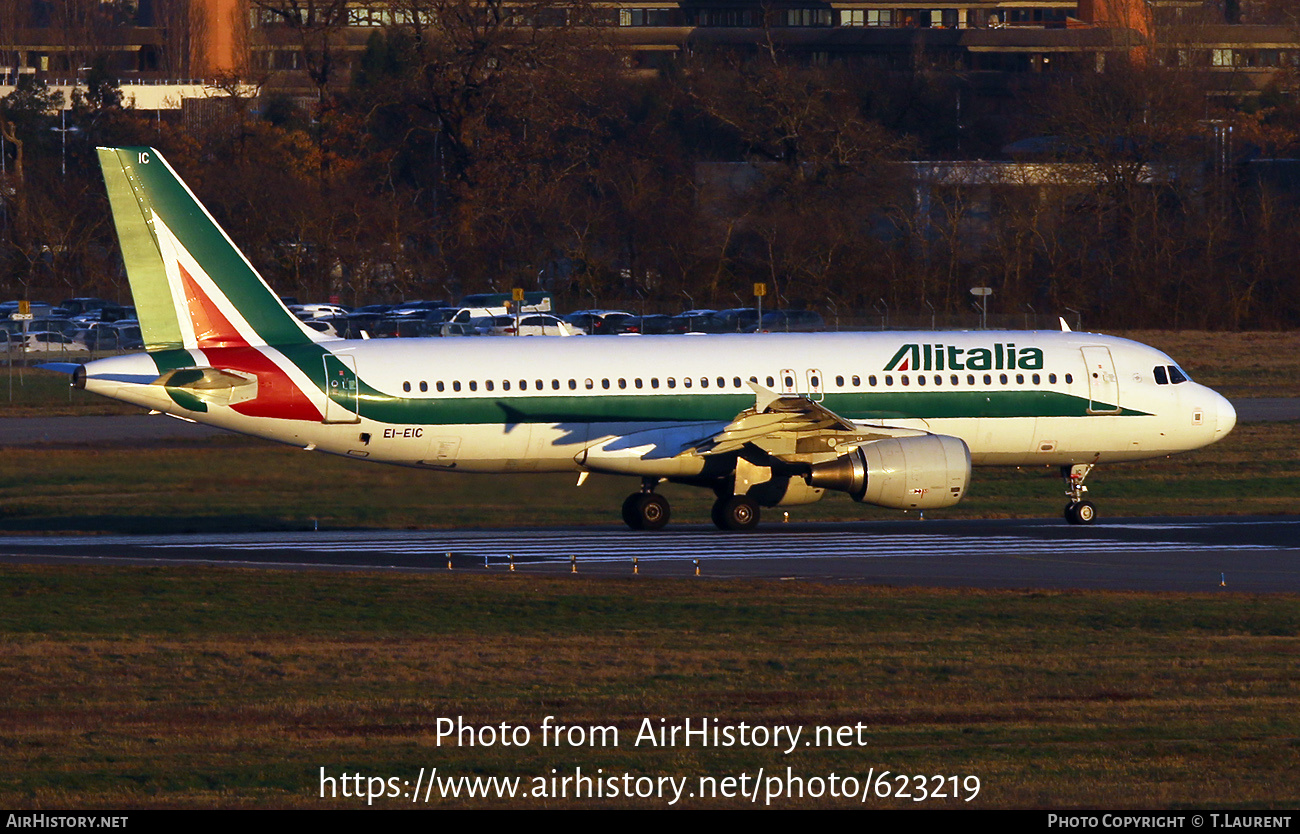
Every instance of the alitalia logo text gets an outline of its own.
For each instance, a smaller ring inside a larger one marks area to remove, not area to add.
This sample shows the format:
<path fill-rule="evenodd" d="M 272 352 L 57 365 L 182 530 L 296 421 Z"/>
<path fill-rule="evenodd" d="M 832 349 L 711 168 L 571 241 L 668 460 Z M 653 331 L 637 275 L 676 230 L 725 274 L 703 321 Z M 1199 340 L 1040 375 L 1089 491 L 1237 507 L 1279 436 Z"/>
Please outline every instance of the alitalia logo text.
<path fill-rule="evenodd" d="M 965 348 L 940 344 L 903 344 L 885 366 L 885 371 L 1005 370 L 1018 369 L 1039 370 L 1043 368 L 1043 350 L 1036 347 L 1019 348 L 1013 343 L 995 343 L 990 347 Z"/>

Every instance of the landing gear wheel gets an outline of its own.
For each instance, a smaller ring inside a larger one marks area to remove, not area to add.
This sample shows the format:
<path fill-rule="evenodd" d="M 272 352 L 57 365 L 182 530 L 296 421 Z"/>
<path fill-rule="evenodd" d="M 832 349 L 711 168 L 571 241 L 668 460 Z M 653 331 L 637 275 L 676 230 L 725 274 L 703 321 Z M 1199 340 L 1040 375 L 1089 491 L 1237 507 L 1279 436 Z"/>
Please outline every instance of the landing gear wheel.
<path fill-rule="evenodd" d="M 622 507 L 622 516 L 628 527 L 634 530 L 659 530 L 666 526 L 670 519 L 670 507 L 668 501 L 661 495 L 654 493 L 634 493 L 625 500 Z"/>
<path fill-rule="evenodd" d="M 758 505 L 753 499 L 743 495 L 733 495 L 718 500 L 713 506 L 712 517 L 715 525 L 724 530 L 735 531 L 751 530 L 758 525 L 760 518 L 760 510 Z"/>
<path fill-rule="evenodd" d="M 1092 524 L 1096 518 L 1096 510 L 1094 505 L 1088 501 L 1079 501 L 1067 505 L 1064 512 L 1064 517 L 1070 524 L 1081 525 L 1085 525 Z"/>

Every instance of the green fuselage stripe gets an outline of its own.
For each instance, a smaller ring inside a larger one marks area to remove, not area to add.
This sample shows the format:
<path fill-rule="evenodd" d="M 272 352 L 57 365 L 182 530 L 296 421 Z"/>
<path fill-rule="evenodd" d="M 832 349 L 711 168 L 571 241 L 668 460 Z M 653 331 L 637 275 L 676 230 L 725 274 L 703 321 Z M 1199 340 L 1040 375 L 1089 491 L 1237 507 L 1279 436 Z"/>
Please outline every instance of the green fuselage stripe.
<path fill-rule="evenodd" d="M 434 398 L 402 398 L 382 394 L 361 382 L 359 404 L 361 416 L 383 423 L 417 425 L 624 422 L 728 422 L 755 403 L 753 395 L 735 394 L 674 393 L 631 395 L 596 393 L 564 396 L 499 394 Z M 950 391 L 946 392 L 847 393 L 827 394 L 821 404 L 848 420 L 1069 417 L 1094 416 L 1088 399 L 1057 392 L 1027 391 Z M 1143 411 L 1123 410 L 1102 416 L 1146 416 Z"/>

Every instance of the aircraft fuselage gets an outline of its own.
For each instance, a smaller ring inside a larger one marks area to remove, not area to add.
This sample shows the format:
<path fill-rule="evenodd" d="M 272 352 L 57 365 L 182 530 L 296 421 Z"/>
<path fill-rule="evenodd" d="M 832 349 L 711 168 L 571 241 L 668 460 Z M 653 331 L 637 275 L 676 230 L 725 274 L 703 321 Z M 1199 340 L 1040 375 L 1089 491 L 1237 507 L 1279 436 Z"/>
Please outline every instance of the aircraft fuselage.
<path fill-rule="evenodd" d="M 975 465 L 1066 465 L 1138 460 L 1196 449 L 1223 437 L 1235 424 L 1235 411 L 1221 395 L 1192 381 L 1171 381 L 1177 365 L 1162 352 L 1136 342 L 1095 334 L 1048 331 L 978 331 L 555 338 L 405 339 L 325 342 L 282 348 L 272 346 L 175 350 L 98 360 L 87 365 L 83 386 L 90 391 L 230 430 L 363 460 L 470 472 L 591 471 L 683 479 L 707 473 L 708 459 L 683 453 L 688 444 L 715 433 L 756 401 L 751 381 L 782 395 L 808 398 L 857 425 L 914 429 L 963 439 Z M 186 367 L 221 369 L 247 378 L 236 386 L 198 383 L 177 376 L 158 384 L 164 373 Z"/>

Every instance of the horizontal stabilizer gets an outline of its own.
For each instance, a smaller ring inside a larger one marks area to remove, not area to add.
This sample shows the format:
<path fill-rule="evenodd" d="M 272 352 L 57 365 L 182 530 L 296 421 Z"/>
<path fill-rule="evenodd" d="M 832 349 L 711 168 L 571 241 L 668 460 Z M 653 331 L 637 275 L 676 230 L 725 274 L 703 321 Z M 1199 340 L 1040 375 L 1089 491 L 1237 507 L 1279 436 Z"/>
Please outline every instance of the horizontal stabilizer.
<path fill-rule="evenodd" d="M 180 389 L 210 404 L 231 405 L 256 398 L 258 387 L 257 376 L 234 371 L 208 367 L 176 368 L 165 373 L 152 383 L 171 389 Z"/>

